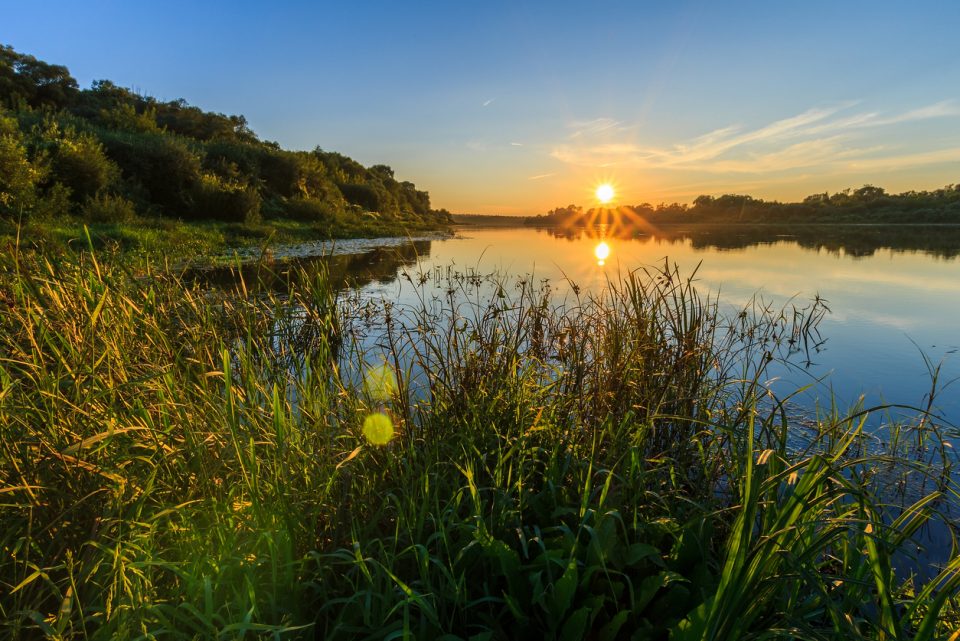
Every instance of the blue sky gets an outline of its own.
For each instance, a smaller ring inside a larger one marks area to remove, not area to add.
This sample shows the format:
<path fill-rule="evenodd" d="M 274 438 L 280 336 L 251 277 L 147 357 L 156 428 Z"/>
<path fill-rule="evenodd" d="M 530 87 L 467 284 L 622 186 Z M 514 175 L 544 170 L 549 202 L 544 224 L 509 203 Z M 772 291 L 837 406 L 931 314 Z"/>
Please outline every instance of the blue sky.
<path fill-rule="evenodd" d="M 960 181 L 960 2 L 759 2 L 455 2 L 165 2 L 2 2 L 1 42 L 50 62 L 67 65 L 83 87 L 102 77 L 165 100 L 179 98 L 209 110 L 244 114 L 261 137 L 295 149 L 338 150 L 366 164 L 389 163 L 398 175 L 430 191 L 434 204 L 460 212 L 528 214 L 571 203 L 590 204 L 592 188 L 600 179 L 615 182 L 621 203 L 690 201 L 699 194 L 744 193 L 783 200 L 870 183 L 895 191 L 933 188 Z"/>

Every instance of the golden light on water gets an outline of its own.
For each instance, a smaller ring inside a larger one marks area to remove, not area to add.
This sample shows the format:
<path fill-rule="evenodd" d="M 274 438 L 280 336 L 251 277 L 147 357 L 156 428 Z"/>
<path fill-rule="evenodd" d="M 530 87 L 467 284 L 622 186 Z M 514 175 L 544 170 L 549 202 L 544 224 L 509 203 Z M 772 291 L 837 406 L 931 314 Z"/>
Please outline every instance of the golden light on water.
<path fill-rule="evenodd" d="M 615 191 L 613 187 L 610 183 L 601 183 L 596 189 L 595 194 L 598 201 L 602 204 L 606 204 L 611 202 L 615 196 Z"/>
<path fill-rule="evenodd" d="M 594 249 L 594 254 L 598 261 L 598 265 L 604 266 L 606 259 L 610 256 L 611 250 L 610 246 L 606 242 L 602 241 L 596 245 Z"/>

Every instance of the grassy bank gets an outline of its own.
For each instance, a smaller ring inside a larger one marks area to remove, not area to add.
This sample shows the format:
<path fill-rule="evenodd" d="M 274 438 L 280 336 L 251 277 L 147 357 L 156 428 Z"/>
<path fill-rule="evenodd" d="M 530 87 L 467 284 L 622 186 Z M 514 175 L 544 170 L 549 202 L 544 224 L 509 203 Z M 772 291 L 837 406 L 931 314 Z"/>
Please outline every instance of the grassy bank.
<path fill-rule="evenodd" d="M 212 221 L 185 221 L 163 218 L 146 218 L 124 223 L 88 223 L 73 216 L 25 221 L 0 218 L 0 247 L 11 253 L 19 241 L 20 249 L 37 249 L 46 254 L 59 254 L 69 251 L 85 251 L 91 244 L 97 251 L 130 259 L 166 257 L 179 262 L 188 261 L 199 264 L 234 250 L 335 239 L 402 236 L 446 229 L 445 225 L 428 223 L 418 224 L 402 221 L 343 219 L 334 224 L 321 224 L 291 220 L 274 220 L 258 223 L 231 223 Z M 86 239 L 89 230 L 90 242 Z"/>
<path fill-rule="evenodd" d="M 819 312 L 815 306 L 799 316 L 756 307 L 728 319 L 673 269 L 633 274 L 605 295 L 553 306 L 548 292 L 525 281 L 498 284 L 457 277 L 447 283 L 447 296 L 407 311 L 340 300 L 317 265 L 288 273 L 282 296 L 254 281 L 208 291 L 157 265 L 140 273 L 81 252 L 53 258 L 13 251 L 0 258 L 0 621 L 5 638 L 114 638 L 533 639 L 948 638 L 957 625 L 958 556 L 932 580 L 912 579 L 913 534 L 931 521 L 945 521 L 944 500 L 956 497 L 945 434 L 929 421 L 902 427 L 883 449 L 863 431 L 865 412 L 833 413 L 802 429 L 760 383 L 766 362 L 798 343 Z M 925 491 L 909 499 L 880 490 L 900 482 Z M 788 433 L 806 428 L 805 446 L 788 448 Z M 373 348 L 363 336 L 379 332 L 385 337 Z"/>

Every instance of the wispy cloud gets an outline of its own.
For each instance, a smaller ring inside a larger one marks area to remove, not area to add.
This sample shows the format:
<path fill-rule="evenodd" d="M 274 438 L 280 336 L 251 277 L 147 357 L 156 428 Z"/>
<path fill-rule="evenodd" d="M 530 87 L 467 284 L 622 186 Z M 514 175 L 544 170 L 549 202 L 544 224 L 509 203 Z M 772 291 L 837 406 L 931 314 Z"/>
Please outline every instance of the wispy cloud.
<path fill-rule="evenodd" d="M 518 146 L 516 147 L 524 146 L 523 143 L 517 142 L 510 142 L 510 145 L 513 146 Z"/>
<path fill-rule="evenodd" d="M 541 174 L 528 177 L 528 180 L 538 180 L 550 177 L 555 175 L 555 173 L 548 173 L 544 174 Z"/>
<path fill-rule="evenodd" d="M 488 99 L 482 103 L 482 107 L 486 107 L 493 103 L 495 100 L 495 98 L 492 98 Z"/>
<path fill-rule="evenodd" d="M 827 107 L 820 107 L 752 129 L 730 125 L 667 147 L 647 146 L 633 142 L 610 142 L 611 133 L 628 129 L 620 122 L 607 118 L 573 122 L 568 125 L 573 131 L 570 141 L 553 147 L 552 156 L 563 162 L 584 166 L 619 166 L 643 169 L 695 170 L 719 173 L 763 173 L 794 170 L 814 166 L 881 170 L 887 168 L 952 161 L 960 155 L 960 148 L 920 152 L 864 143 L 865 130 L 936 118 L 960 116 L 960 106 L 954 101 L 945 101 L 897 114 L 886 115 L 874 112 L 846 113 L 858 103 L 849 102 Z"/>
<path fill-rule="evenodd" d="M 604 117 L 588 120 L 581 120 L 573 121 L 567 124 L 568 128 L 573 130 L 569 137 L 574 138 L 599 134 L 599 133 L 622 128 L 622 123 L 616 120 L 609 118 Z"/>
<path fill-rule="evenodd" d="M 885 125 L 918 120 L 943 117 L 960 116 L 960 104 L 952 100 L 948 100 L 924 107 L 909 111 L 903 114 L 887 118 L 879 118 L 871 124 L 878 125 Z"/>

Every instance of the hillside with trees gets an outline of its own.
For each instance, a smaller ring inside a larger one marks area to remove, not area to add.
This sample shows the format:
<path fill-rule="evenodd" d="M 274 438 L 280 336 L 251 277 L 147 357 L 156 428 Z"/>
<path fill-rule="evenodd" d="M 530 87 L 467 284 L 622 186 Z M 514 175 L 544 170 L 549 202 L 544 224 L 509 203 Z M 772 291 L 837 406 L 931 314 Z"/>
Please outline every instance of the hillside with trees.
<path fill-rule="evenodd" d="M 888 194 L 883 188 L 869 185 L 830 194 L 825 192 L 806 197 L 802 202 L 790 203 L 764 200 L 745 195 L 698 196 L 691 205 L 678 203 L 653 205 L 646 203 L 613 209 L 605 208 L 586 209 L 575 205 L 557 208 L 544 215 L 526 218 L 527 224 L 543 226 L 581 226 L 614 221 L 624 225 L 663 224 L 709 224 L 713 223 L 784 224 L 960 224 L 960 184 L 929 191 L 910 191 L 898 194 Z"/>
<path fill-rule="evenodd" d="M 144 219 L 171 219 L 187 221 L 218 221 L 254 225 L 273 220 L 301 221 L 332 233 L 340 227 L 364 224 L 428 228 L 449 222 L 449 212 L 432 209 L 428 193 L 410 182 L 396 179 L 393 170 L 384 164 L 365 167 L 349 157 L 317 147 L 312 151 L 287 151 L 274 142 L 260 140 L 242 116 L 207 112 L 182 100 L 163 102 L 103 79 L 82 90 L 66 67 L 47 63 L 0 44 L 0 220 L 24 222 L 66 217 L 90 223 L 126 223 Z"/>

